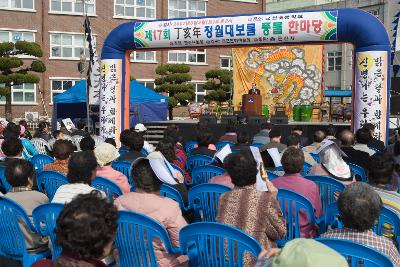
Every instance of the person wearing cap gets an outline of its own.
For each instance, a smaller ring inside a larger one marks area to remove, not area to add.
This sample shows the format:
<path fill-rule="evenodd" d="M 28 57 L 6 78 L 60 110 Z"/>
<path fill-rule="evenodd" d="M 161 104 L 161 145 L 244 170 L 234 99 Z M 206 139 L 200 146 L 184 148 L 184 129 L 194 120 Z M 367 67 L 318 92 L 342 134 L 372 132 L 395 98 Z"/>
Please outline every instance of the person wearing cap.
<path fill-rule="evenodd" d="M 369 184 L 361 182 L 356 182 L 346 186 L 344 191 L 340 194 L 337 202 L 340 218 L 344 226 L 343 228 L 331 230 L 321 235 L 321 238 L 330 238 L 343 239 L 362 244 L 372 248 L 387 256 L 392 262 L 394 266 L 399 267 L 400 265 L 400 256 L 398 251 L 392 240 L 386 237 L 377 235 L 372 229 L 379 217 L 382 209 L 382 201 L 380 197 Z"/>
<path fill-rule="evenodd" d="M 120 188 L 124 194 L 130 192 L 131 185 L 129 185 L 128 178 L 122 173 L 118 171 L 113 169 L 111 165 L 113 161 L 117 159 L 120 155 L 117 149 L 112 145 L 104 142 L 98 145 L 94 150 L 94 154 L 96 158 L 98 165 L 99 165 L 96 170 L 96 176 L 106 178 L 116 183 Z"/>
<path fill-rule="evenodd" d="M 313 166 L 308 174 L 311 175 L 318 175 L 331 177 L 341 182 L 345 185 L 355 182 L 355 178 L 352 174 L 350 166 L 343 160 L 342 155 L 345 155 L 335 143 L 327 139 L 321 142 L 320 148 L 316 151 L 320 158 L 321 163 Z"/>
<path fill-rule="evenodd" d="M 159 192 L 160 188 L 163 183 L 155 172 L 160 172 L 163 166 L 160 163 L 161 159 L 147 158 L 140 158 L 134 162 L 131 172 L 135 185 L 135 192 L 131 192 L 123 195 L 117 198 L 114 203 L 118 210 L 127 210 L 137 212 L 148 216 L 156 220 L 166 229 L 174 247 L 179 247 L 179 233 L 182 228 L 187 225 L 180 208 L 177 202 L 169 198 L 160 196 Z M 164 247 L 160 240 L 154 239 L 153 245 L 157 259 L 158 266 L 168 267 L 177 266 L 186 266 L 188 261 L 187 255 L 169 254 Z"/>
<path fill-rule="evenodd" d="M 322 267 L 348 267 L 348 264 L 345 258 L 339 253 L 325 245 L 313 239 L 298 238 L 287 242 L 282 249 L 275 249 L 265 250 L 260 253 L 257 263 L 255 267 Z"/>
<path fill-rule="evenodd" d="M 285 172 L 285 175 L 276 178 L 272 180 L 272 184 L 279 189 L 279 188 L 291 190 L 307 198 L 311 203 L 314 209 L 316 218 L 322 217 L 322 204 L 318 185 L 314 183 L 314 182 L 304 178 L 300 173 L 304 166 L 304 154 L 301 149 L 290 147 L 283 154 L 281 160 L 282 165 Z M 308 238 L 313 238 L 317 236 L 317 230 L 315 226 L 310 224 L 307 214 L 304 210 L 300 210 L 300 231 L 301 237 Z"/>
<path fill-rule="evenodd" d="M 280 154 L 281 153 L 282 153 L 285 148 L 286 150 L 287 146 L 281 143 L 281 134 L 279 130 L 277 129 L 272 129 L 269 133 L 270 141 L 269 143 L 261 147 L 260 148 L 260 152 L 266 151 L 268 149 L 273 148 L 277 148 Z"/>
<path fill-rule="evenodd" d="M 143 139 L 145 134 L 147 130 L 147 128 L 141 123 L 139 123 L 135 125 L 134 130 L 138 133 L 140 133 L 143 137 Z M 144 149 L 148 152 L 146 153 L 150 153 L 154 151 L 154 147 L 145 140 L 144 141 L 143 149 Z"/>

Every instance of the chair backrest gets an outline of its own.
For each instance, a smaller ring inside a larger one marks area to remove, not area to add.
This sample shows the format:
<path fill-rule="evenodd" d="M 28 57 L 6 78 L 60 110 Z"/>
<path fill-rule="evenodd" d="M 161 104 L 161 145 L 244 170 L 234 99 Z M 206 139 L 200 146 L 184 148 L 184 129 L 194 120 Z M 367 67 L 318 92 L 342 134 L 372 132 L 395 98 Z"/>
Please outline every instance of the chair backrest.
<path fill-rule="evenodd" d="M 312 165 L 306 162 L 305 162 L 303 167 L 303 171 L 302 169 L 301 173 L 303 176 L 307 175 L 307 174 L 310 170 L 312 167 Z"/>
<path fill-rule="evenodd" d="M 134 182 L 132 177 L 131 176 L 131 167 L 132 163 L 131 162 L 123 161 L 117 161 L 119 160 L 112 162 L 112 168 L 122 173 L 127 177 L 128 177 L 128 181 L 132 188 L 133 186 L 134 188 Z"/>
<path fill-rule="evenodd" d="M 36 178 L 39 191 L 46 194 L 51 202 L 58 188 L 62 185 L 67 184 L 69 183 L 67 177 L 62 174 L 55 171 L 43 171 L 38 174 Z"/>
<path fill-rule="evenodd" d="M 213 158 L 209 156 L 203 155 L 192 155 L 187 158 L 186 165 L 186 169 L 189 171 L 193 170 L 195 168 L 200 166 L 204 166 L 210 164 L 213 160 Z"/>
<path fill-rule="evenodd" d="M 278 177 L 280 177 L 280 176 L 272 171 L 268 170 L 266 171 L 267 173 L 268 179 L 271 181 Z"/>
<path fill-rule="evenodd" d="M 129 152 L 129 150 L 124 148 L 120 148 L 118 152 L 119 152 L 120 156 L 124 155 Z"/>
<path fill-rule="evenodd" d="M 107 197 L 112 201 L 123 194 L 123 193 L 119 186 L 114 182 L 109 179 L 97 176 L 92 182 L 91 184 L 92 186 L 93 187 L 106 193 Z"/>
<path fill-rule="evenodd" d="M 34 155 L 30 160 L 33 165 L 34 165 L 36 172 L 38 172 L 42 171 L 44 166 L 46 165 L 54 162 L 54 159 L 48 155 L 38 154 L 39 155 Z"/>
<path fill-rule="evenodd" d="M 386 207 L 383 207 L 377 223 L 373 228 L 374 232 L 379 235 L 381 236 L 385 236 L 391 239 L 393 238 L 397 240 L 397 245 L 399 250 L 400 246 L 400 243 L 399 245 L 400 237 L 400 219 L 397 213 Z"/>
<path fill-rule="evenodd" d="M 55 233 L 56 225 L 56 221 L 64 206 L 63 204 L 55 203 L 50 203 L 46 204 L 43 204 L 34 209 L 32 213 L 34 224 L 39 234 L 43 236 L 49 236 L 51 241 L 52 251 L 52 258 L 53 260 L 59 257 L 62 251 L 62 247 L 57 244 L 56 239 L 56 231 Z"/>
<path fill-rule="evenodd" d="M 318 238 L 316 240 L 333 249 L 339 253 L 346 258 L 348 262 L 350 267 L 356 267 L 360 266 L 367 267 L 381 267 L 383 266 L 388 267 L 392 267 L 394 266 L 390 259 L 387 256 L 372 248 L 364 245 L 347 240 L 341 239 L 332 239 Z"/>
<path fill-rule="evenodd" d="M 319 188 L 321 199 L 323 211 L 324 215 L 327 208 L 331 203 L 336 202 L 335 196 L 335 192 L 343 192 L 345 188 L 345 186 L 340 182 L 330 177 L 315 175 L 307 175 L 309 176 L 305 176 L 305 178 L 314 182 L 319 186 Z"/>
<path fill-rule="evenodd" d="M 315 224 L 315 216 L 314 209 L 311 203 L 308 199 L 301 195 L 293 191 L 279 188 L 277 196 L 277 200 L 279 201 L 283 216 L 286 222 L 287 226 L 287 231 L 286 235 L 283 240 L 279 240 L 277 244 L 282 245 L 286 243 L 286 242 L 296 238 L 300 238 L 300 212 L 302 211 L 307 213 L 308 218 L 311 225 Z"/>
<path fill-rule="evenodd" d="M 74 135 L 73 137 L 72 135 L 73 143 L 76 146 L 78 151 L 81 151 L 80 144 L 80 142 L 83 138 L 83 136 L 79 135 Z"/>
<path fill-rule="evenodd" d="M 147 150 L 143 148 L 140 150 L 140 153 L 144 155 L 145 156 L 147 156 L 149 154 Z"/>
<path fill-rule="evenodd" d="M 118 225 L 118 229 L 115 240 L 116 246 L 119 252 L 119 266 L 122 267 L 141 266 L 145 267 L 152 266 L 158 266 L 153 245 L 153 239 L 156 238 L 160 239 L 168 253 L 179 253 L 178 250 L 173 248 L 168 234 L 165 228 L 157 221 L 145 215 L 130 211 L 120 211 L 119 214 Z"/>
<path fill-rule="evenodd" d="M 188 185 L 197 185 L 201 184 L 208 183 L 210 179 L 216 176 L 221 175 L 226 172 L 225 171 L 224 169 L 216 166 L 210 165 L 206 165 L 208 166 L 203 166 L 197 167 L 193 169 L 191 174 L 192 182 Z"/>
<path fill-rule="evenodd" d="M 195 147 L 198 143 L 197 141 L 190 141 L 186 142 L 185 146 L 185 150 L 188 156 L 189 156 L 191 152 Z"/>
<path fill-rule="evenodd" d="M 30 231 L 37 232 L 23 208 L 17 203 L 3 196 L 0 196 L 0 231 L 1 235 L 0 242 L 0 254 L 5 256 L 14 260 L 21 260 L 27 254 L 27 250 L 23 234 L 20 228 L 19 221 L 23 221 Z"/>
<path fill-rule="evenodd" d="M 311 157 L 319 164 L 321 163 L 320 158 L 320 156 L 316 153 L 310 153 Z"/>
<path fill-rule="evenodd" d="M 37 150 L 42 154 L 46 154 L 46 146 L 48 146 L 48 142 L 45 140 L 41 138 L 32 138 L 30 141 Z"/>
<path fill-rule="evenodd" d="M 361 177 L 361 181 L 363 182 L 367 182 L 367 176 L 365 171 L 362 167 L 352 163 L 347 163 L 350 167 L 352 171 L 353 174 L 356 175 L 360 176 Z"/>
<path fill-rule="evenodd" d="M 212 266 L 238 266 L 236 267 L 247 266 L 244 262 L 245 255 L 251 254 L 256 258 L 261 251 L 261 247 L 258 241 L 246 233 L 237 228 L 225 224 L 209 222 L 201 222 L 199 223 L 194 223 L 186 226 L 180 230 L 179 238 L 182 252 L 188 256 L 190 261 L 189 266 L 211 267 Z"/>
<path fill-rule="evenodd" d="M 259 143 L 254 143 L 250 145 L 250 146 L 259 148 L 263 146 L 265 144 Z"/>
<path fill-rule="evenodd" d="M 178 190 L 173 187 L 172 186 L 167 184 L 163 184 L 160 189 L 160 196 L 167 197 L 177 202 L 182 210 L 186 210 L 186 208 L 183 200 L 181 195 Z"/>
<path fill-rule="evenodd" d="M 5 176 L 5 166 L 0 166 L 0 189 L 7 193 L 11 188 L 12 187 L 8 182 Z"/>
<path fill-rule="evenodd" d="M 190 189 L 188 195 L 189 203 L 189 207 L 193 208 L 194 216 L 194 221 L 202 221 L 215 222 L 219 199 L 220 195 L 231 190 L 231 188 L 227 186 L 219 184 L 210 184 L 204 184 L 198 185 Z"/>
<path fill-rule="evenodd" d="M 225 145 L 229 145 L 231 147 L 235 145 L 235 143 L 234 142 L 226 141 L 220 141 L 216 143 L 216 147 L 218 151 L 219 150 L 222 149 Z"/>

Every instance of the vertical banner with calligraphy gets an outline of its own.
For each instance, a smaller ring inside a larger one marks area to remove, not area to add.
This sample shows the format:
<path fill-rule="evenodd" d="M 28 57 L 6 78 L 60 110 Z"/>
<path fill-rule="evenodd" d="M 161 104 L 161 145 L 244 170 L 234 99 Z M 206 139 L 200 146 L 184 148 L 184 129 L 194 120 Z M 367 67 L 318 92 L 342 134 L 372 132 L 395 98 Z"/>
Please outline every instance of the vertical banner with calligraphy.
<path fill-rule="evenodd" d="M 354 105 L 355 105 L 353 126 L 358 129 L 366 123 L 372 123 L 376 126 L 375 137 L 385 142 L 386 138 L 386 125 L 388 114 L 387 105 L 388 101 L 387 96 L 387 76 L 388 52 L 384 51 L 365 51 L 356 53 L 356 77 Z"/>
<path fill-rule="evenodd" d="M 121 92 L 122 86 L 121 81 L 122 71 L 122 60 L 118 59 L 106 59 L 101 61 L 101 75 L 100 106 L 100 136 L 103 138 L 118 138 L 119 134 L 121 131 Z"/>

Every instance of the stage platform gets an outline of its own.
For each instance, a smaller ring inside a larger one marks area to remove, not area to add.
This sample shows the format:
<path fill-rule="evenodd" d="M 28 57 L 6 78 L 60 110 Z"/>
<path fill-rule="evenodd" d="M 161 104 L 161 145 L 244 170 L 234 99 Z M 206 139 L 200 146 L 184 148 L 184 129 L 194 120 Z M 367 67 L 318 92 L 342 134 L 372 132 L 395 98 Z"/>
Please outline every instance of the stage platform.
<path fill-rule="evenodd" d="M 163 130 L 168 126 L 173 124 L 178 126 L 180 130 L 180 135 L 182 136 L 183 142 L 189 140 L 195 140 L 197 133 L 196 126 L 199 120 L 174 120 L 170 121 L 165 121 L 146 123 L 145 124 L 148 129 L 148 134 L 145 138 L 154 144 L 163 137 Z M 282 142 L 284 143 L 286 138 L 291 132 L 291 131 L 295 126 L 299 126 L 303 129 L 304 135 L 308 137 L 312 142 L 312 135 L 317 130 L 326 130 L 329 124 L 333 124 L 338 132 L 344 129 L 350 129 L 352 123 L 348 122 L 289 122 L 289 124 L 280 124 L 273 126 L 282 132 Z M 226 124 L 220 123 L 209 124 L 209 127 L 214 136 L 214 142 L 218 141 L 219 137 L 225 133 Z M 237 129 L 239 131 L 247 131 L 251 137 L 260 131 L 262 125 L 256 124 L 238 124 Z"/>

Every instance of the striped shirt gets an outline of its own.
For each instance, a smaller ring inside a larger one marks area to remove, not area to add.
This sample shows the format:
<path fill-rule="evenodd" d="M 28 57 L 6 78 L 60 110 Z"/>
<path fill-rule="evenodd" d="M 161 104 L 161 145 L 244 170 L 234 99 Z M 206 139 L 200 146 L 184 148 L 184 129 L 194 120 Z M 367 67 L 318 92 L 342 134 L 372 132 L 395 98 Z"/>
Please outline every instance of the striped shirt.
<path fill-rule="evenodd" d="M 400 215 L 400 194 L 395 191 L 387 190 L 374 186 L 373 185 L 374 190 L 378 193 L 385 207 L 389 208 L 397 214 Z"/>
<path fill-rule="evenodd" d="M 64 204 L 68 203 L 74 199 L 77 195 L 82 194 L 87 194 L 91 192 L 98 189 L 96 189 L 86 184 L 80 183 L 75 183 L 71 184 L 68 184 L 60 186 L 57 190 L 53 198 L 52 203 L 59 203 Z M 101 193 L 104 197 L 105 198 L 106 197 L 105 193 L 101 191 Z"/>
<path fill-rule="evenodd" d="M 342 229 L 337 229 L 329 231 L 326 233 L 321 235 L 321 238 L 328 238 L 343 239 L 348 240 L 368 246 L 380 252 L 388 257 L 392 262 L 395 267 L 400 267 L 400 257 L 399 253 L 391 240 L 387 238 L 376 234 L 371 230 L 361 232 L 346 228 Z"/>

